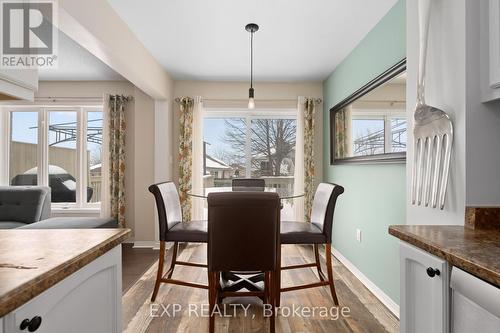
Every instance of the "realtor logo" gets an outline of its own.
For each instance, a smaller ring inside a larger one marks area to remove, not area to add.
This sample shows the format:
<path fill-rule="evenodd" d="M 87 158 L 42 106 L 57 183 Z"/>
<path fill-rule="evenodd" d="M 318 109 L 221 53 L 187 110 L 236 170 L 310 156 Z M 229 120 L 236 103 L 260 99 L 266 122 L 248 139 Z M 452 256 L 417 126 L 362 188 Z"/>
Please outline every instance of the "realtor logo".
<path fill-rule="evenodd" d="M 0 0 L 0 16 L 2 21 L 1 26 L 1 63 L 0 68 L 37 68 L 44 67 L 55 68 L 57 64 L 57 58 L 56 54 L 57 46 L 57 14 L 55 1 L 47 0 Z"/>

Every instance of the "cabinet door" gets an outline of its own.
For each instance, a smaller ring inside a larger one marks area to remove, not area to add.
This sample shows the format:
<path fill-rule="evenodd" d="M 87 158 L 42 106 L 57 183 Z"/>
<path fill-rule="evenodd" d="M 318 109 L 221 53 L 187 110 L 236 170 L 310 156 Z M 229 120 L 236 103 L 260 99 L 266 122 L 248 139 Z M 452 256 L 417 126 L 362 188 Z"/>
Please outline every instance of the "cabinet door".
<path fill-rule="evenodd" d="M 401 306 L 400 304 L 401 320 L 400 325 L 402 333 L 449 333 L 449 270 L 447 262 L 406 243 L 400 242 L 401 282 Z"/>
<path fill-rule="evenodd" d="M 115 333 L 122 332 L 121 325 L 121 246 L 118 246 L 90 263 L 25 304 L 4 317 L 5 332 L 14 333 L 23 333 L 28 331 L 20 329 L 21 323 L 26 319 L 31 320 L 35 317 L 41 317 L 41 323 L 36 332 L 41 333 L 57 333 L 61 332 L 82 333 Z"/>
<path fill-rule="evenodd" d="M 489 0 L 489 49 L 490 83 L 490 87 L 494 89 L 496 88 L 500 88 L 500 0 Z"/>

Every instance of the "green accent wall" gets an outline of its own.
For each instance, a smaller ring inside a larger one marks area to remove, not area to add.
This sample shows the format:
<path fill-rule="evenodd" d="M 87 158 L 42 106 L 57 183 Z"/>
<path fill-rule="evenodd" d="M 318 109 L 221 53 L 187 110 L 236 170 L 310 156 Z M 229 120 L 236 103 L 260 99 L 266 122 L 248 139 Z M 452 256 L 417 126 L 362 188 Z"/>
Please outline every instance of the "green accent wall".
<path fill-rule="evenodd" d="M 332 246 L 336 249 L 395 302 L 399 305 L 399 254 L 398 241 L 388 234 L 388 226 L 394 224 L 405 224 L 406 204 L 406 164 L 376 165 L 330 165 L 329 118 L 329 109 L 406 56 L 406 1 L 400 0 L 365 37 L 347 57 L 343 60 L 323 83 L 324 111 L 324 172 L 323 176 L 325 181 L 337 183 L 345 187 L 345 192 L 338 201 L 334 219 L 333 241 Z M 362 243 L 356 242 L 356 231 L 359 227 L 362 232 Z"/>

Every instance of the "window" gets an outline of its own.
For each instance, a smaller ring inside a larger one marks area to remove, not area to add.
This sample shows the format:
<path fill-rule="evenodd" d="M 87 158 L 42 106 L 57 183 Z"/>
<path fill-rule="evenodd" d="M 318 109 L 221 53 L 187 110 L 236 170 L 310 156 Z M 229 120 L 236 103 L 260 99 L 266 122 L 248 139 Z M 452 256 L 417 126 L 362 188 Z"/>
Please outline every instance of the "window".
<path fill-rule="evenodd" d="M 406 152 L 407 146 L 407 122 L 405 117 L 394 117 L 390 119 L 391 123 L 391 152 Z"/>
<path fill-rule="evenodd" d="M 295 148 L 296 134 L 296 110 L 288 110 L 247 111 L 234 111 L 228 110 L 222 111 L 206 110 L 206 115 L 204 121 L 204 184 L 204 188 L 230 186 L 233 178 L 264 178 L 268 187 L 293 189 L 294 181 Z M 293 199 L 284 203 L 283 215 L 293 218 Z"/>
<path fill-rule="evenodd" d="M 354 110 L 352 112 L 352 148 L 353 156 L 369 156 L 378 154 L 402 152 L 406 152 L 407 134 L 407 127 L 406 118 L 404 112 L 399 112 L 378 110 L 374 110 L 367 112 L 358 112 Z"/>
<path fill-rule="evenodd" d="M 34 107 L 10 107 L 9 181 L 11 185 L 45 185 L 51 187 L 51 197 L 54 208 L 98 208 L 101 198 L 101 169 L 103 117 L 101 109 L 96 107 L 76 107 Z"/>
<path fill-rule="evenodd" d="M 27 111 L 25 112 L 11 112 L 9 153 L 10 152 L 9 160 L 11 161 L 9 165 L 9 185 L 37 185 L 38 179 L 37 167 L 38 163 L 37 155 L 38 149 L 38 112 Z"/>
<path fill-rule="evenodd" d="M 67 203 L 71 202 L 75 204 L 77 191 L 76 185 L 77 169 L 77 154 L 77 115 L 75 111 L 70 111 L 63 110 L 59 111 L 48 111 L 49 124 L 48 131 L 48 183 L 51 188 L 51 198 L 53 203 L 58 202 Z"/>

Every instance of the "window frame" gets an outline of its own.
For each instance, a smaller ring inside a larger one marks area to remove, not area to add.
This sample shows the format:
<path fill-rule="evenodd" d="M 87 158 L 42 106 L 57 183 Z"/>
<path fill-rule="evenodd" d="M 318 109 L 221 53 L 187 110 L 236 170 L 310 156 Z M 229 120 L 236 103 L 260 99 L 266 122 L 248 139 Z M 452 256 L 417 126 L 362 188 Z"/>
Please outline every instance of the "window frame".
<path fill-rule="evenodd" d="M 76 180 L 76 198 L 75 202 L 60 203 L 51 203 L 51 209 L 53 212 L 66 211 L 75 213 L 80 211 L 85 212 L 100 211 L 101 207 L 101 202 L 86 202 L 86 192 L 89 180 L 87 176 L 86 167 L 87 164 L 86 143 L 88 112 L 102 112 L 104 121 L 104 109 L 102 103 L 97 104 L 82 104 L 75 103 L 67 105 L 52 104 L 18 105 L 2 105 L 1 108 L 6 126 L 4 157 L 5 178 L 6 183 L 10 185 L 10 162 L 11 130 L 12 112 L 37 112 L 38 116 L 38 122 L 37 163 L 37 184 L 40 186 L 49 186 L 49 177 L 48 173 L 49 157 L 49 112 L 60 112 L 65 111 L 72 112 L 76 112 L 77 125 L 76 154 L 77 154 L 76 173 L 74 176 Z"/>
<path fill-rule="evenodd" d="M 291 119 L 297 120 L 297 108 L 276 108 L 270 109 L 264 108 L 260 109 L 234 108 L 204 108 L 204 119 L 210 118 L 214 119 L 233 118 L 238 118 L 245 119 L 246 128 L 245 157 L 245 178 L 251 178 L 251 165 L 252 161 L 251 142 L 251 124 L 252 120 L 261 119 Z"/>

